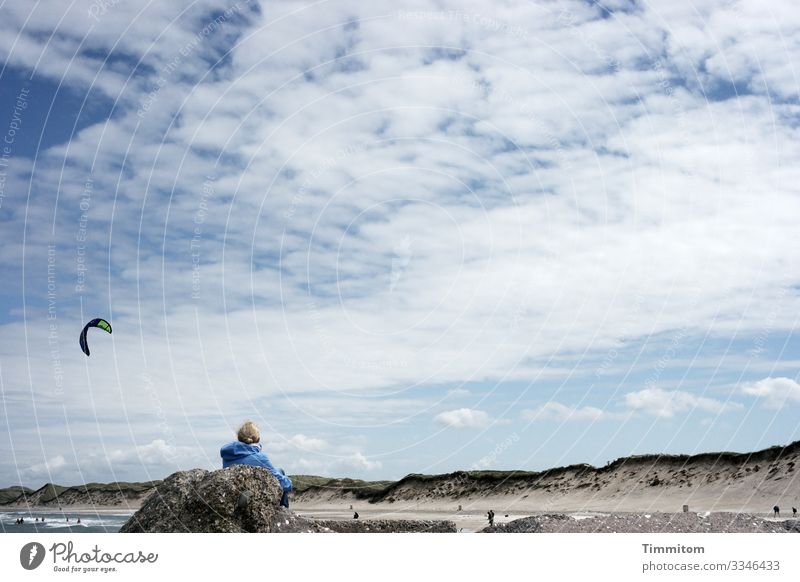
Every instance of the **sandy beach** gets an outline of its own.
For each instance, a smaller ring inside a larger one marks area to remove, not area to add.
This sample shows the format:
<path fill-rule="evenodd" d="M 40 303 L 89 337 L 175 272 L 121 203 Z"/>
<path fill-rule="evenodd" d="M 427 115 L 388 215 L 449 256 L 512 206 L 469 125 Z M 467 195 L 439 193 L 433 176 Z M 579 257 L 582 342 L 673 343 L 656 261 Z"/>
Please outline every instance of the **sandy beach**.
<path fill-rule="evenodd" d="M 626 511 L 576 510 L 546 511 L 541 508 L 525 508 L 523 503 L 511 510 L 509 500 L 493 498 L 462 505 L 461 511 L 451 504 L 421 503 L 408 504 L 388 503 L 367 504 L 363 503 L 350 503 L 294 504 L 291 508 L 298 516 L 315 520 L 331 520 L 352 521 L 354 511 L 358 512 L 360 521 L 367 522 L 377 520 L 445 520 L 454 522 L 459 533 L 479 532 L 488 526 L 487 510 L 495 510 L 494 531 L 534 532 L 628 532 L 642 531 L 665 532 L 722 531 L 749 532 L 795 531 L 797 522 L 790 514 L 777 518 L 767 512 L 741 511 L 693 511 L 685 513 L 635 509 L 630 508 Z M 0 508 L 0 521 L 6 533 L 86 533 L 115 531 L 135 512 L 131 509 L 96 507 L 67 506 L 58 512 L 49 507 Z M 25 527 L 14 526 L 15 518 L 26 517 Z M 46 526 L 33 520 L 46 516 Z M 79 527 L 76 522 L 78 517 L 83 521 Z"/>
<path fill-rule="evenodd" d="M 643 510 L 631 508 L 625 511 L 611 511 L 576 509 L 558 511 L 518 507 L 511 509 L 499 499 L 493 505 L 489 499 L 470 505 L 462 504 L 462 510 L 458 511 L 450 505 L 425 504 L 403 505 L 391 504 L 376 504 L 372 505 L 354 504 L 351 510 L 349 504 L 329 504 L 316 506 L 300 504 L 296 504 L 291 507 L 298 515 L 313 519 L 326 519 L 346 520 L 353 519 L 353 512 L 357 511 L 361 520 L 388 519 L 417 520 L 449 520 L 454 522 L 461 533 L 477 532 L 488 526 L 487 512 L 492 508 L 495 512 L 494 525 L 499 526 L 521 519 L 533 516 L 562 515 L 575 522 L 587 520 L 587 525 L 597 523 L 605 518 L 615 518 L 628 519 L 658 514 L 667 515 L 683 515 L 675 511 L 663 512 L 650 509 Z M 780 522 L 792 520 L 791 513 L 780 518 L 774 518 L 770 512 L 720 510 L 716 511 L 701 510 L 688 512 L 688 515 L 706 518 L 710 516 L 745 515 L 752 518 L 772 522 Z M 565 531 L 570 528 L 561 528 Z"/>

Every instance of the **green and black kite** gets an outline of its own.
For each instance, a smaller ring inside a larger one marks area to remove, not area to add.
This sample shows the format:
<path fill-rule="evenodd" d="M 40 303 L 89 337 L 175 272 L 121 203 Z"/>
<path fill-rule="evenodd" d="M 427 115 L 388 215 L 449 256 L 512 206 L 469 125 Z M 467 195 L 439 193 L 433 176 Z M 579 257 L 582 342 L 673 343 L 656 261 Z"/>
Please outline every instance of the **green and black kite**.
<path fill-rule="evenodd" d="M 99 328 L 110 334 L 113 332 L 111 326 L 105 319 L 97 318 L 88 322 L 84 327 L 80 335 L 80 347 L 87 357 L 91 354 L 87 342 L 87 334 L 89 327 L 95 327 Z"/>

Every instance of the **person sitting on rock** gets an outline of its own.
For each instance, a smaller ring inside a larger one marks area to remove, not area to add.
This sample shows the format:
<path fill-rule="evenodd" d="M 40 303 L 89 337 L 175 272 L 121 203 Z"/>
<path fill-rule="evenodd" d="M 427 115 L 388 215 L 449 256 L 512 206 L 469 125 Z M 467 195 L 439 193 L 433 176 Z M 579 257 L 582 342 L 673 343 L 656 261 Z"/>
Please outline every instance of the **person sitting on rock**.
<path fill-rule="evenodd" d="M 262 449 L 260 441 L 260 432 L 256 424 L 251 421 L 246 421 L 239 429 L 237 433 L 238 440 L 224 445 L 220 451 L 224 468 L 237 464 L 243 464 L 265 468 L 277 479 L 283 490 L 283 494 L 280 505 L 289 508 L 288 494 L 292 489 L 292 481 L 287 477 L 282 469 L 276 469 Z"/>

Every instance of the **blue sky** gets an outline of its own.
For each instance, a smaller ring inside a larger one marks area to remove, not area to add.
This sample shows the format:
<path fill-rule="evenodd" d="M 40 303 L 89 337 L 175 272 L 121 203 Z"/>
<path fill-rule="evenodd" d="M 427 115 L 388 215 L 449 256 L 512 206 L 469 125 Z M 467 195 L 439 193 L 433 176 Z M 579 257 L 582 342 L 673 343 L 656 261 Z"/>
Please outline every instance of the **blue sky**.
<path fill-rule="evenodd" d="M 796 440 L 800 397 L 797 329 L 800 238 L 797 42 L 800 18 L 790 2 L 706 2 L 654 7 L 642 2 L 370 2 L 206 2 L 47 3 L 0 7 L 0 133 L 4 135 L 0 199 L 0 386 L 5 430 L 0 438 L 0 484 L 158 479 L 177 469 L 219 466 L 218 449 L 246 417 L 261 423 L 267 451 L 287 471 L 377 479 L 469 468 L 534 469 L 580 462 L 599 464 L 633 453 L 750 450 Z M 91 334 L 88 360 L 77 348 L 81 324 L 96 316 L 112 321 L 114 335 Z"/>

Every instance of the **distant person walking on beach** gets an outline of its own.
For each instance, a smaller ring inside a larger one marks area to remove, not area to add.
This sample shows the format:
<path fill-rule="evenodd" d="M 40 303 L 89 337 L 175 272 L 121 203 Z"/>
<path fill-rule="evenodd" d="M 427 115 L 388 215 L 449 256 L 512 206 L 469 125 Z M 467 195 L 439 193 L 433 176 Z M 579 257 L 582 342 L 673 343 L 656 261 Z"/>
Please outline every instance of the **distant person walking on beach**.
<path fill-rule="evenodd" d="M 493 510 L 489 510 L 487 514 L 488 519 L 490 528 L 491 527 L 493 527 L 495 514 Z"/>
<path fill-rule="evenodd" d="M 779 517 L 780 514 L 780 510 L 778 505 L 777 505 L 773 507 L 774 515 L 775 517 Z"/>
<path fill-rule="evenodd" d="M 793 517 L 796 517 L 797 513 L 797 509 L 794 507 L 792 507 Z"/>
<path fill-rule="evenodd" d="M 223 446 L 220 451 L 224 468 L 237 464 L 242 464 L 261 467 L 266 469 L 277 479 L 283 490 L 283 494 L 280 505 L 289 508 L 288 494 L 292 489 L 292 481 L 287 477 L 282 469 L 276 469 L 262 449 L 260 441 L 260 432 L 256 424 L 251 421 L 246 421 L 239 429 L 237 433 L 237 440 Z"/>

